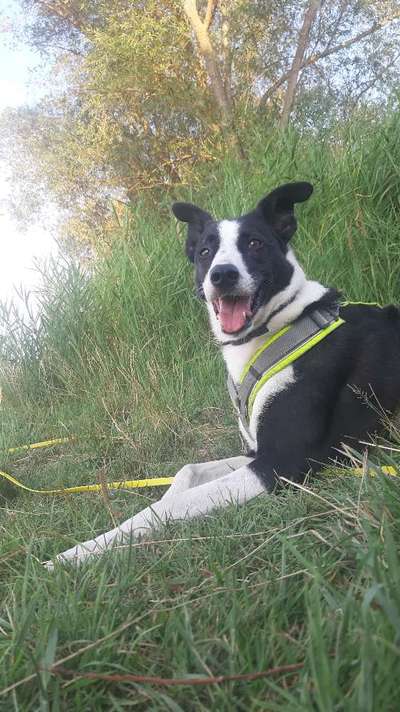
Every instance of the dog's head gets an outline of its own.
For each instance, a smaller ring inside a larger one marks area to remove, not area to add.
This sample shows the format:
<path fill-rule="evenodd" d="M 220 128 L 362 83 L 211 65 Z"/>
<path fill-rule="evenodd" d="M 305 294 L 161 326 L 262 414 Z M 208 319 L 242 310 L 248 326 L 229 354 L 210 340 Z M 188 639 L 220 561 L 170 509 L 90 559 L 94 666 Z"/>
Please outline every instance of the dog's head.
<path fill-rule="evenodd" d="M 308 199 L 313 191 L 311 184 L 304 182 L 285 184 L 274 190 L 259 202 L 254 211 L 236 219 L 217 221 L 209 213 L 190 203 L 174 203 L 171 210 L 178 219 L 188 224 L 188 235 L 186 243 L 186 253 L 190 261 L 194 263 L 196 271 L 196 285 L 199 296 L 206 301 L 210 314 L 211 324 L 216 335 L 222 342 L 231 339 L 240 338 L 264 322 L 270 312 L 274 297 L 285 290 L 291 282 L 294 270 L 293 260 L 288 253 L 288 243 L 297 227 L 293 206 Z"/>

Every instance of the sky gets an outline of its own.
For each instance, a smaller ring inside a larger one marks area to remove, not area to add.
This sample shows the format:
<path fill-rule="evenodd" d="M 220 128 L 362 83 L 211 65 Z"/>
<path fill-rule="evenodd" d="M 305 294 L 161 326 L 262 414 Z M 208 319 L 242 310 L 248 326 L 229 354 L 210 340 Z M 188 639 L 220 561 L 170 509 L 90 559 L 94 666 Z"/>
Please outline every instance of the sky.
<path fill-rule="evenodd" d="M 52 234 L 34 222 L 24 231 L 16 225 L 8 211 L 5 202 L 10 190 L 10 186 L 6 179 L 8 166 L 2 161 L 0 165 L 0 300 L 7 300 L 16 296 L 15 287 L 31 291 L 40 284 L 40 274 L 34 270 L 34 262 L 38 259 L 42 261 L 49 257 L 57 254 L 57 246 Z M 18 3 L 13 0 L 0 0 L 0 113 L 8 106 L 14 107 L 26 103 L 32 103 L 39 96 L 41 89 L 40 85 L 34 81 L 34 69 L 39 63 L 39 57 L 24 46 L 12 46 L 11 24 L 21 21 Z"/>

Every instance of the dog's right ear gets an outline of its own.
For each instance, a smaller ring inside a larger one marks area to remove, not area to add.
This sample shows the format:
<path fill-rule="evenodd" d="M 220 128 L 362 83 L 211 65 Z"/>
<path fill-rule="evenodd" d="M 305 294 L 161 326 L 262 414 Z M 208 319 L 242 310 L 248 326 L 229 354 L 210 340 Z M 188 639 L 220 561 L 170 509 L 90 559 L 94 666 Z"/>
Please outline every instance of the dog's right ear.
<path fill-rule="evenodd" d="M 212 217 L 209 213 L 190 203 L 176 202 L 172 206 L 172 211 L 177 219 L 188 224 L 188 235 L 186 243 L 186 252 L 187 256 L 191 262 L 194 262 L 195 251 L 197 242 L 204 229 L 205 223 L 214 221 Z"/>

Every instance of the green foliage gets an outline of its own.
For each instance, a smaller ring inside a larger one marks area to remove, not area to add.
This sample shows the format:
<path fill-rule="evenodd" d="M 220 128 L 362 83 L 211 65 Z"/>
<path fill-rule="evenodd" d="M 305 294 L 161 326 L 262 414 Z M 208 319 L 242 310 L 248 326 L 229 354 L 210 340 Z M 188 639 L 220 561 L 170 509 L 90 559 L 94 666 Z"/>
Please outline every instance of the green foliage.
<path fill-rule="evenodd" d="M 184 710 L 191 709 L 304 711 L 397 709 L 400 643 L 399 592 L 400 501 L 398 480 L 360 480 L 332 469 L 306 489 L 263 498 L 197 522 L 175 524 L 158 533 L 153 541 L 93 562 L 77 571 L 62 568 L 51 575 L 38 562 L 121 521 L 158 496 L 154 491 L 119 493 L 108 500 L 96 495 L 49 499 L 22 494 L 1 483 L 0 604 L 0 690 L 29 679 L 0 697 L 5 709 L 125 709 Z M 58 486 L 161 474 L 172 474 L 185 463 L 239 453 L 240 443 L 225 389 L 222 362 L 209 336 L 202 307 L 194 296 L 190 268 L 183 255 L 183 235 L 169 213 L 168 196 L 155 212 L 142 205 L 127 214 L 113 240 L 113 247 L 89 271 L 72 265 L 50 266 L 41 297 L 42 323 L 22 324 L 4 310 L 1 328 L 1 448 L 64 434 L 78 438 L 62 448 L 10 457 L 2 451 L 0 467 L 36 487 Z M 299 228 L 294 245 L 310 276 L 340 287 L 347 299 L 399 301 L 398 269 L 400 248 L 397 236 L 399 143 L 397 115 L 380 125 L 353 125 L 331 143 L 316 136 L 254 137 L 249 166 L 224 161 L 205 179 L 202 191 L 181 190 L 181 198 L 194 200 L 218 216 L 233 216 L 252 206 L 268 190 L 286 180 L 309 179 L 315 184 L 315 196 L 298 210 Z M 61 680 L 42 669 L 70 655 L 64 665 L 77 672 L 137 673 L 172 677 L 253 672 L 291 663 L 305 663 L 296 674 L 204 687 L 153 688 L 147 685 Z M 397 452 L 378 450 L 378 462 L 399 465 Z"/>
<path fill-rule="evenodd" d="M 123 203 L 135 206 L 138 199 L 154 206 L 163 194 L 180 186 L 200 187 L 203 172 L 215 172 L 215 166 L 230 152 L 232 143 L 239 146 L 242 158 L 252 151 L 252 126 L 271 134 L 282 105 L 286 82 L 307 3 L 284 0 L 277 2 L 234 0 L 217 2 L 208 33 L 215 73 L 219 76 L 230 114 L 230 130 L 226 128 L 213 88 L 213 79 L 186 17 L 182 0 L 127 2 L 123 0 L 59 0 L 51 3 L 38 0 L 19 0 L 27 12 L 24 40 L 47 57 L 50 90 L 37 105 L 10 109 L 0 119 L 0 150 L 12 167 L 14 213 L 25 223 L 49 206 L 57 207 L 62 235 L 70 247 L 80 250 L 90 247 L 96 251 L 111 243 L 115 229 L 112 206 Z M 329 131 L 337 119 L 347 117 L 361 106 L 378 114 L 385 97 L 395 97 L 398 84 L 397 62 L 397 3 L 393 0 L 323 3 L 311 32 L 306 67 L 301 74 L 293 120 L 298 129 L 322 127 Z M 375 27 L 361 42 L 347 47 L 350 38 Z M 200 19 L 204 20 L 207 2 L 197 2 Z"/>
<path fill-rule="evenodd" d="M 143 203 L 128 211 L 113 239 L 113 248 L 88 269 L 66 262 L 61 265 L 49 264 L 43 275 L 45 282 L 40 299 L 41 323 L 33 319 L 25 325 L 4 311 L 1 347 L 2 363 L 12 363 L 13 372 L 10 393 L 3 384 L 5 397 L 15 398 L 15 380 L 18 376 L 24 396 L 32 394 L 32 400 L 53 401 L 55 395 L 78 394 L 92 402 L 98 400 L 91 388 L 97 388 L 101 396 L 117 387 L 120 373 L 125 373 L 129 389 L 126 393 L 127 402 L 132 402 L 132 392 L 139 388 L 134 400 L 156 403 L 145 389 L 150 363 L 154 357 L 155 380 L 150 389 L 155 387 L 158 399 L 165 383 L 164 363 L 180 360 L 190 372 L 190 363 L 199 359 L 197 334 L 199 309 L 180 242 L 185 238 L 181 228 L 175 225 L 170 212 L 170 199 L 167 193 L 156 211 Z M 397 114 L 393 114 L 382 125 L 357 123 L 337 131 L 334 140 L 301 135 L 294 131 L 283 136 L 271 133 L 267 138 L 255 133 L 248 163 L 239 165 L 227 158 L 211 175 L 198 173 L 204 188 L 189 192 L 182 188 L 174 197 L 195 201 L 217 216 L 235 216 L 251 208 L 262 195 L 282 182 L 298 179 L 310 180 L 315 186 L 314 196 L 299 212 L 299 230 L 294 244 L 307 273 L 340 289 L 347 299 L 373 299 L 383 303 L 398 300 L 397 266 L 400 246 L 393 229 L 400 208 L 398 190 L 400 155 L 400 137 Z M 211 391 L 206 382 L 215 383 L 207 367 L 203 382 L 193 384 L 194 390 Z M 186 372 L 180 370 L 176 386 L 186 380 Z M 170 403 L 177 398 L 166 389 L 165 401 Z M 180 399 L 178 411 L 185 412 L 188 406 Z M 212 371 L 214 365 L 209 352 L 207 360 Z M 190 388 L 180 396 L 192 398 Z M 149 346 L 138 351 L 138 342 Z M 115 361 L 121 370 L 114 374 Z"/>

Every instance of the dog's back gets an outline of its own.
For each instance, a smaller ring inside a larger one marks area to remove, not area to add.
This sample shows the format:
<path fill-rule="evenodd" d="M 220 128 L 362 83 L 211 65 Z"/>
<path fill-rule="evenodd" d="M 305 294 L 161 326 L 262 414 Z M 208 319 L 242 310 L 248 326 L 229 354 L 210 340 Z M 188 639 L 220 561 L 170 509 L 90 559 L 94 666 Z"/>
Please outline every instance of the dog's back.
<path fill-rule="evenodd" d="M 340 457 L 345 442 L 357 451 L 360 440 L 364 441 L 376 432 L 380 431 L 385 417 L 396 414 L 400 408 L 400 311 L 395 305 L 382 308 L 360 304 L 342 307 L 339 312 L 345 323 L 294 364 L 294 384 L 275 397 L 260 419 L 257 437 L 258 445 L 258 457 L 262 460 L 266 452 L 270 458 L 271 448 L 280 452 L 280 460 L 285 476 L 301 479 L 305 472 L 298 472 L 299 453 L 303 452 L 310 468 L 316 471 L 320 469 L 322 464 Z"/>

